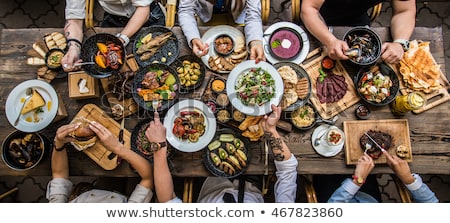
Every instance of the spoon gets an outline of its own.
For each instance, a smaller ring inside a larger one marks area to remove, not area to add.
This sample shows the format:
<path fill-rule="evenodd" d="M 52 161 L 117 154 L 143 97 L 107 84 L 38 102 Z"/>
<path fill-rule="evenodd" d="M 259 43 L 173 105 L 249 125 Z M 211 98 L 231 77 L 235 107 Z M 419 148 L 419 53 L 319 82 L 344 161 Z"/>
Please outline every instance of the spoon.
<path fill-rule="evenodd" d="M 324 132 L 319 136 L 321 137 L 316 138 L 314 141 L 314 146 L 316 146 L 316 147 L 320 145 L 320 141 L 322 137 L 326 134 L 328 130 L 331 126 L 330 124 L 329 127 L 326 128 Z"/>
<path fill-rule="evenodd" d="M 14 123 L 14 126 L 18 126 L 17 125 L 21 116 L 22 111 L 24 107 L 27 102 L 32 96 L 33 92 L 33 88 L 30 87 L 26 89 L 26 97 L 24 101 L 20 110 L 19 114 Z"/>

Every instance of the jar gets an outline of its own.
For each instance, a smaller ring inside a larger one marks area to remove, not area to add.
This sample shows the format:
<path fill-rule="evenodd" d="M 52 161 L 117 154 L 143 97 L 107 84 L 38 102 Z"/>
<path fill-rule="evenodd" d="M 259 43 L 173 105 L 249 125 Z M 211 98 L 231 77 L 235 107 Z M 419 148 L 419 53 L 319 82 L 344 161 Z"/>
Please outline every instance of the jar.
<path fill-rule="evenodd" d="M 397 116 L 401 116 L 404 115 L 410 111 L 416 110 L 422 108 L 426 103 L 426 98 L 424 94 L 420 92 L 412 92 L 407 95 L 401 95 L 397 96 L 393 102 L 391 104 L 391 110 L 393 114 Z"/>

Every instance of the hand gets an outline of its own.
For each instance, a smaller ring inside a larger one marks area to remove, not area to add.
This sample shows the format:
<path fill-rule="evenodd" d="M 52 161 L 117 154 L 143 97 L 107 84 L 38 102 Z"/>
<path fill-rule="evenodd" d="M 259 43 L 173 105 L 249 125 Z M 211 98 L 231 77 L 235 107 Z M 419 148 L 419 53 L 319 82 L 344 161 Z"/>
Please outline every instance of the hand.
<path fill-rule="evenodd" d="M 73 141 L 75 139 L 68 135 L 78 128 L 81 123 L 74 123 L 72 124 L 64 125 L 59 128 L 58 129 L 55 136 L 54 140 L 55 146 L 56 148 L 60 148 L 66 143 Z"/>
<path fill-rule="evenodd" d="M 107 149 L 117 154 L 119 150 L 123 148 L 123 145 L 119 142 L 118 138 L 114 135 L 106 128 L 102 125 L 94 121 L 92 121 L 89 126 L 96 134 L 98 138 L 103 145 Z"/>
<path fill-rule="evenodd" d="M 156 111 L 154 114 L 154 120 L 150 122 L 150 124 L 145 133 L 145 134 L 147 138 L 150 142 L 157 142 L 157 143 L 166 141 L 166 129 L 162 123 L 161 123 L 159 115 Z"/>
<path fill-rule="evenodd" d="M 278 106 L 278 107 L 272 104 L 271 106 L 272 110 L 273 111 L 269 114 L 271 115 L 265 115 L 262 121 L 262 126 L 264 130 L 265 131 L 272 132 L 276 132 L 276 125 L 281 115 L 281 107 Z"/>
<path fill-rule="evenodd" d="M 386 62 L 391 64 L 395 64 L 400 62 L 400 61 L 403 57 L 404 51 L 402 46 L 400 43 L 396 43 L 384 42 L 382 46 L 382 52 L 381 59 Z"/>
<path fill-rule="evenodd" d="M 349 48 L 346 42 L 335 38 L 334 40 L 325 45 L 328 52 L 328 56 L 333 59 L 336 60 L 347 60 L 350 58 L 344 54 Z"/>
<path fill-rule="evenodd" d="M 262 43 L 262 41 L 257 40 L 253 40 L 255 41 L 250 42 L 250 60 L 255 60 L 257 64 L 258 63 L 261 61 L 266 61 L 265 54 L 264 56 L 264 51 Z"/>
<path fill-rule="evenodd" d="M 409 184 L 414 183 L 415 179 L 412 175 L 408 163 L 404 160 L 396 156 L 393 156 L 386 151 L 382 151 L 386 157 L 388 166 L 389 166 L 400 179 L 404 184 Z"/>
<path fill-rule="evenodd" d="M 79 66 L 73 67 L 74 64 L 82 61 L 80 58 L 80 49 L 76 46 L 74 45 L 69 47 L 67 52 L 63 58 L 61 62 L 63 66 L 63 70 L 66 72 L 70 72 L 79 70 L 80 68 Z"/>
<path fill-rule="evenodd" d="M 195 38 L 193 39 L 192 40 L 192 50 L 194 54 L 198 57 L 201 57 L 205 55 L 209 52 L 209 46 L 208 44 L 204 44 L 200 39 L 196 38 Z"/>
<path fill-rule="evenodd" d="M 372 158 L 369 155 L 365 154 L 358 159 L 358 160 L 354 174 L 356 176 L 364 178 L 362 179 L 367 179 L 367 177 L 370 173 L 374 167 L 375 165 Z"/>

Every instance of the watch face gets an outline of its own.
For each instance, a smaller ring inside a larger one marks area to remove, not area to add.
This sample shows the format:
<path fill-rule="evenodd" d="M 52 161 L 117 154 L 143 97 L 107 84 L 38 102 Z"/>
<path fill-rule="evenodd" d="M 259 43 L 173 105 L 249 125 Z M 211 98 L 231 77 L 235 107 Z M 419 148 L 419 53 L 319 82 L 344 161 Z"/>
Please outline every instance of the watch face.
<path fill-rule="evenodd" d="M 151 142 L 150 147 L 152 151 L 155 151 L 159 149 L 160 147 L 161 146 L 157 143 L 153 142 Z"/>

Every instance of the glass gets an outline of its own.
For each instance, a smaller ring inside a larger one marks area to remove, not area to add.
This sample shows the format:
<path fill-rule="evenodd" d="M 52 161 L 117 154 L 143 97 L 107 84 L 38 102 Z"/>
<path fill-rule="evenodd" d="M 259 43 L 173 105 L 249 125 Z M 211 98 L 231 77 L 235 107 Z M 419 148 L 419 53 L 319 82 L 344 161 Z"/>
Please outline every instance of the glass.
<path fill-rule="evenodd" d="M 397 96 L 393 102 L 391 104 L 391 110 L 393 114 L 397 116 L 401 116 L 404 115 L 410 111 L 416 110 L 421 108 L 426 105 L 427 100 L 424 94 L 420 92 L 413 92 L 406 95 L 401 95 Z"/>
<path fill-rule="evenodd" d="M 330 128 L 330 130 L 329 128 L 323 137 L 322 136 L 322 141 L 328 145 L 331 146 L 339 146 L 343 144 L 345 139 L 344 134 L 341 129 L 335 128 Z"/>

